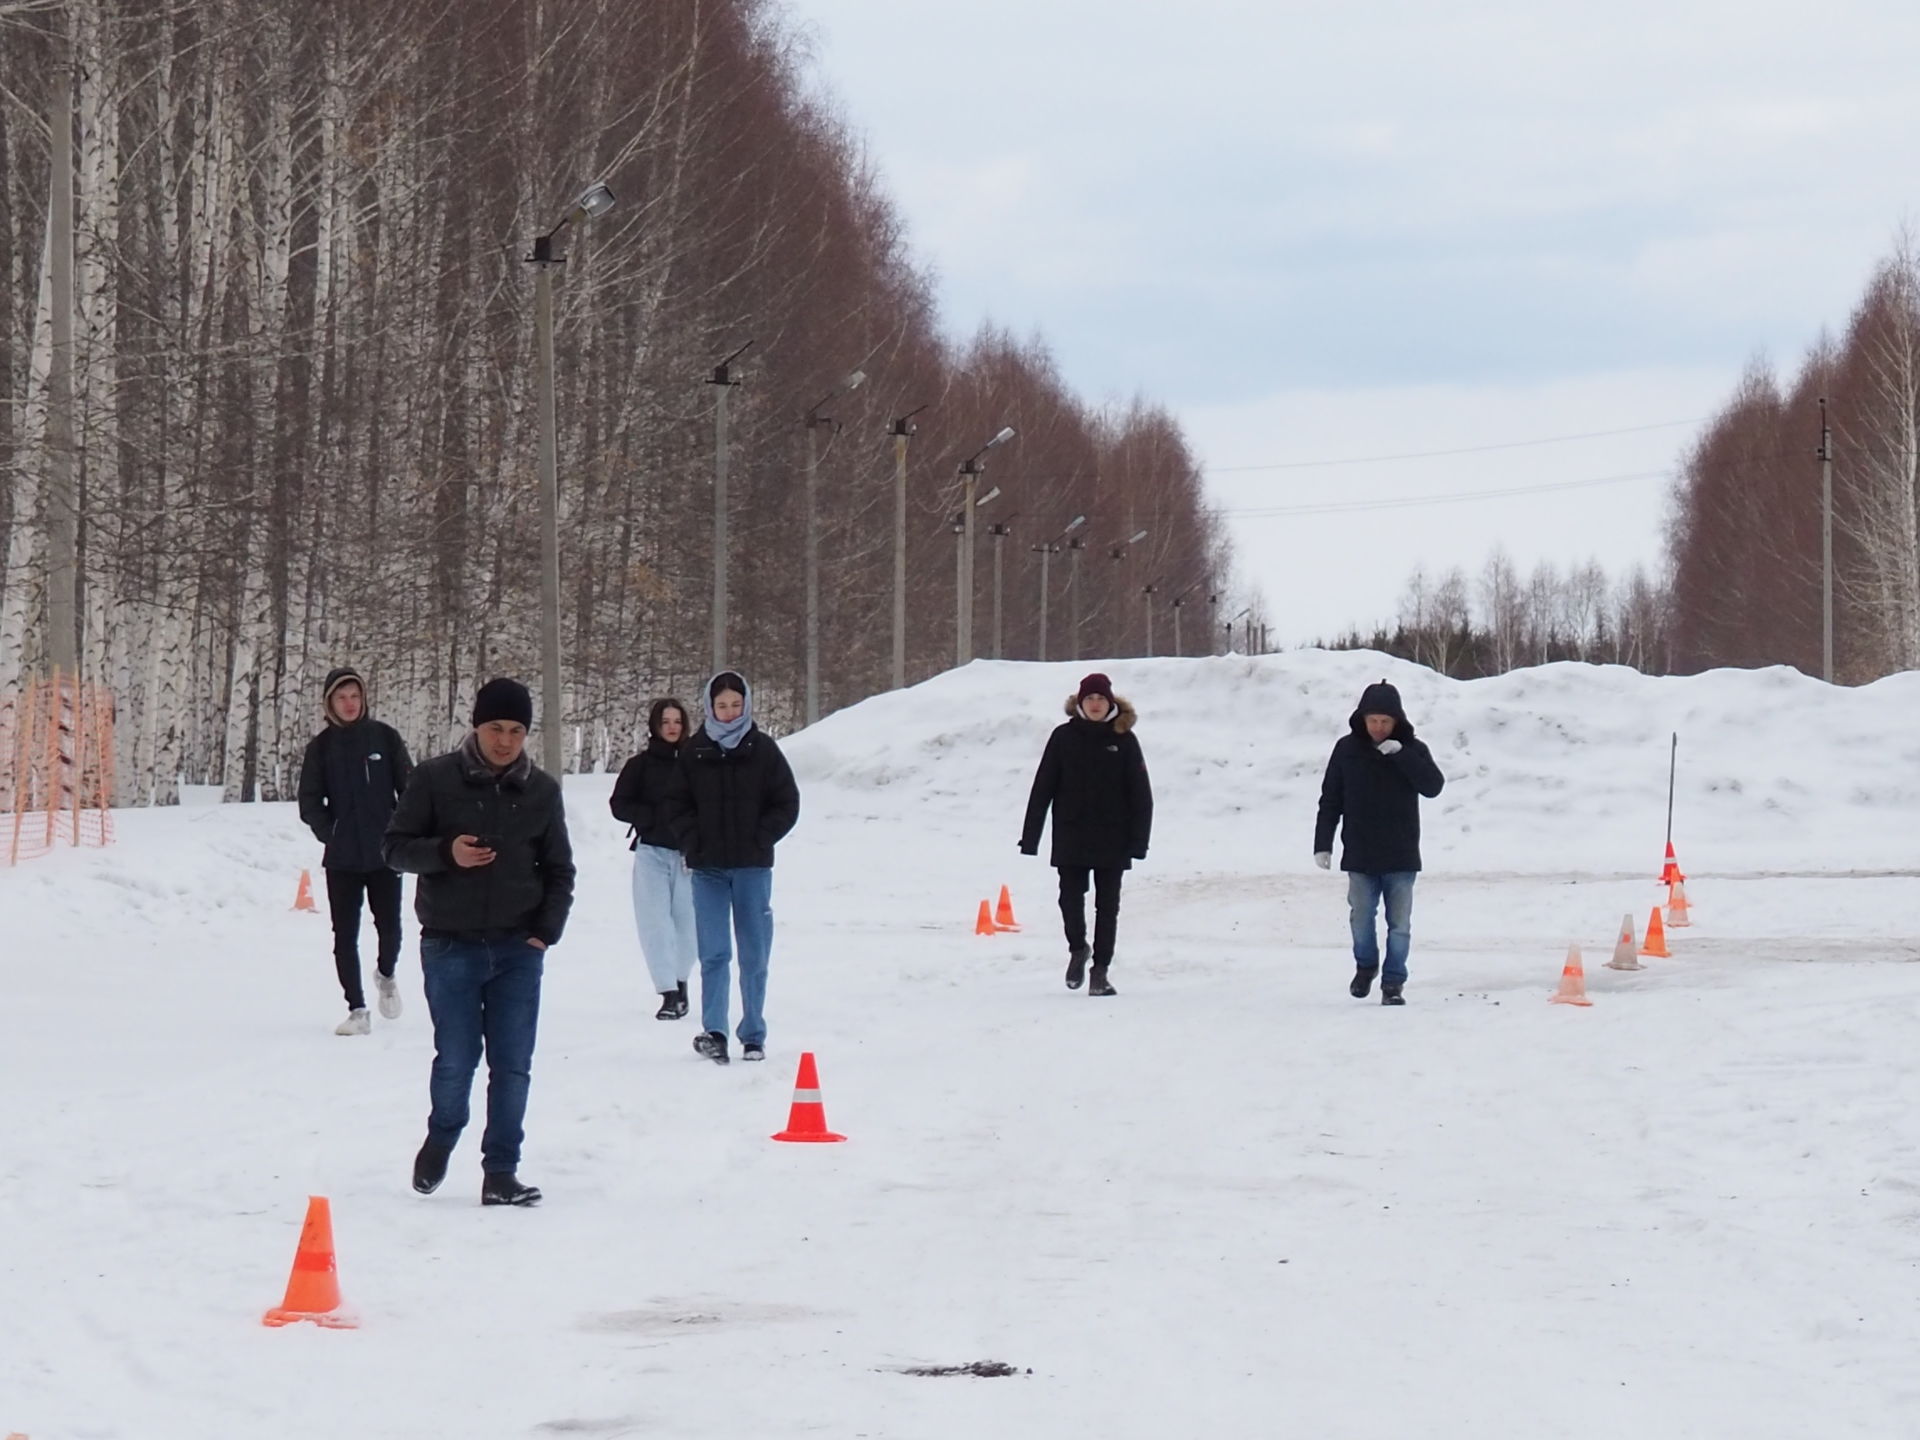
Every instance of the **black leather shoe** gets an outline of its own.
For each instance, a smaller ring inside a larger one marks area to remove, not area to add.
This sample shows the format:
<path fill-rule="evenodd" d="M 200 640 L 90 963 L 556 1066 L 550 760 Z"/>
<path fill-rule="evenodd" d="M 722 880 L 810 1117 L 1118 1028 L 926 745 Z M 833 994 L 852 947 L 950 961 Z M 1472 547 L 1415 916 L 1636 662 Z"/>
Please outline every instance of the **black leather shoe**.
<path fill-rule="evenodd" d="M 538 1188 L 521 1184 L 513 1172 L 488 1172 L 483 1179 L 482 1206 L 508 1205 L 513 1206 L 531 1206 L 540 1203 L 542 1196 Z"/>
<path fill-rule="evenodd" d="M 417 1193 L 431 1194 L 441 1185 L 447 1173 L 451 1150 L 429 1138 L 423 1144 L 416 1156 L 413 1167 L 412 1184 Z"/>
<path fill-rule="evenodd" d="M 1349 988 L 1353 998 L 1365 998 L 1370 994 L 1372 985 L 1378 974 L 1378 966 L 1373 967 L 1357 967 Z"/>

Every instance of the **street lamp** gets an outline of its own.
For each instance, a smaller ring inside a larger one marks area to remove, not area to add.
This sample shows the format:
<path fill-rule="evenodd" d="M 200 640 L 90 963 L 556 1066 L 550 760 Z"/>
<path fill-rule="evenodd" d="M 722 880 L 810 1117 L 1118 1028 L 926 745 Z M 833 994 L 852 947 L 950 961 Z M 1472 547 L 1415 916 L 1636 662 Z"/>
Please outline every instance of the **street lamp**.
<path fill-rule="evenodd" d="M 1232 654 L 1232 636 L 1233 626 L 1241 620 L 1250 615 L 1251 606 L 1243 610 L 1226 622 L 1227 653 Z M 1249 654 L 1251 651 L 1251 622 L 1249 622 L 1248 633 Z"/>
<path fill-rule="evenodd" d="M 1189 595 L 1199 588 L 1197 583 L 1175 596 L 1171 602 L 1173 617 L 1175 644 L 1175 658 L 1184 658 L 1182 634 L 1182 610 Z"/>
<path fill-rule="evenodd" d="M 821 426 L 830 426 L 837 432 L 838 422 L 821 413 L 822 407 L 860 387 L 866 380 L 864 371 L 856 370 L 847 375 L 834 389 L 808 410 L 805 421 L 807 435 L 805 555 L 806 614 L 805 619 L 805 723 L 812 726 L 819 718 L 819 581 L 817 471 L 818 451 L 816 432 Z"/>
<path fill-rule="evenodd" d="M 890 421 L 889 432 L 894 438 L 896 467 L 895 491 L 894 579 L 892 648 L 893 688 L 900 689 L 905 687 L 905 671 L 907 490 L 908 446 L 915 429 L 911 422 L 913 417 L 930 407 L 922 405 Z"/>
<path fill-rule="evenodd" d="M 718 387 L 716 393 L 712 629 L 711 673 L 717 674 L 727 666 L 729 540 L 728 535 L 728 402 L 731 388 L 742 382 L 731 367 L 754 342 L 750 339 L 716 365 L 704 383 Z"/>
<path fill-rule="evenodd" d="M 957 626 L 956 645 L 957 665 L 964 666 L 973 660 L 972 611 L 974 556 L 974 513 L 978 505 L 984 505 L 993 495 L 976 502 L 975 495 L 985 456 L 993 449 L 1016 436 L 1015 428 L 1008 425 L 960 465 L 959 472 L 963 482 L 962 516 L 964 529 L 957 575 Z"/>
<path fill-rule="evenodd" d="M 1153 597 L 1158 591 L 1162 577 L 1157 577 L 1142 587 L 1145 627 L 1145 653 L 1148 658 L 1152 658 L 1154 654 L 1153 641 Z"/>
<path fill-rule="evenodd" d="M 536 267 L 536 375 L 542 527 L 542 735 L 543 765 L 557 780 L 563 772 L 564 756 L 561 686 L 557 450 L 552 267 L 565 261 L 554 252 L 554 242 L 565 228 L 607 213 L 616 202 L 608 185 L 599 182 L 583 192 L 574 205 L 549 232 L 534 238 L 533 253 L 525 259 Z"/>
<path fill-rule="evenodd" d="M 1011 521 L 1018 517 L 1019 512 L 1014 512 L 1001 521 L 988 526 L 988 532 L 993 538 L 994 588 L 993 635 L 993 658 L 999 660 L 1004 658 L 1003 639 L 1003 542 L 1011 532 Z"/>
<path fill-rule="evenodd" d="M 1127 539 L 1113 544 L 1108 549 L 1109 558 L 1117 563 L 1125 559 L 1131 548 L 1146 538 L 1149 532 L 1143 528 Z M 1150 619 L 1149 620 L 1148 652 L 1151 653 Z M 1147 601 L 1150 606 L 1150 589 Z"/>
<path fill-rule="evenodd" d="M 1084 524 L 1087 518 L 1084 514 L 1074 518 L 1057 537 L 1031 549 L 1042 556 L 1039 616 L 1038 660 L 1047 661 L 1047 647 L 1050 592 L 1049 571 L 1051 556 L 1060 552 L 1062 539 L 1071 546 L 1075 562 L 1074 573 L 1077 577 L 1077 553 L 1084 545 L 1084 540 L 1069 539 L 1074 531 Z"/>

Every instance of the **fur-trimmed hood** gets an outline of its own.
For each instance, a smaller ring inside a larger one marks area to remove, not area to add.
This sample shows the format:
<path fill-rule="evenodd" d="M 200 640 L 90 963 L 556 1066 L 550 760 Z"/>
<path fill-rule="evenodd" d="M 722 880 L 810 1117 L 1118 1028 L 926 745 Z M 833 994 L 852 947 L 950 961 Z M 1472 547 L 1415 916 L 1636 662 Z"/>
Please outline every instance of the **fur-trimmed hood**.
<path fill-rule="evenodd" d="M 1087 723 L 1110 723 L 1118 734 L 1128 734 L 1136 725 L 1138 716 L 1134 706 L 1126 698 L 1116 695 L 1114 699 L 1114 714 L 1108 721 Z M 1066 715 L 1073 719 L 1084 719 L 1079 710 L 1079 696 L 1075 694 L 1067 697 L 1064 707 Z"/>

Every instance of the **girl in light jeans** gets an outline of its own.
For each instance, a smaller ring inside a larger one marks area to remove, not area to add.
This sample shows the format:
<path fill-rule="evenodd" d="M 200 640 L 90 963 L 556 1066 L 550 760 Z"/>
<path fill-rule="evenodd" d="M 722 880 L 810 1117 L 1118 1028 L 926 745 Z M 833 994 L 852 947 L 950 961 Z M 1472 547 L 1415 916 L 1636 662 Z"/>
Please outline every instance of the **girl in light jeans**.
<path fill-rule="evenodd" d="M 654 989 L 663 998 L 655 1019 L 676 1020 L 689 1013 L 688 981 L 698 957 L 690 872 L 674 836 L 663 822 L 660 806 L 679 763 L 679 751 L 688 729 L 687 710 L 680 700 L 665 697 L 649 707 L 648 745 L 624 765 L 609 801 L 613 816 L 633 828 L 632 893 L 636 930 Z"/>

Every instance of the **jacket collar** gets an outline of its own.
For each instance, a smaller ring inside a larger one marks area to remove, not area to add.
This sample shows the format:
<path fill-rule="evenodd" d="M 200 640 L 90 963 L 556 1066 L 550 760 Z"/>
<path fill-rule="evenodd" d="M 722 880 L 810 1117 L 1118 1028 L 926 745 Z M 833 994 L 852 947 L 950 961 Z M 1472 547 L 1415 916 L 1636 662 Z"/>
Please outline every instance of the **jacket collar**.
<path fill-rule="evenodd" d="M 524 749 L 514 763 L 504 771 L 496 771 L 486 760 L 480 749 L 476 733 L 470 731 L 457 750 L 463 772 L 470 783 L 497 782 L 524 789 L 533 771 L 532 759 Z"/>

